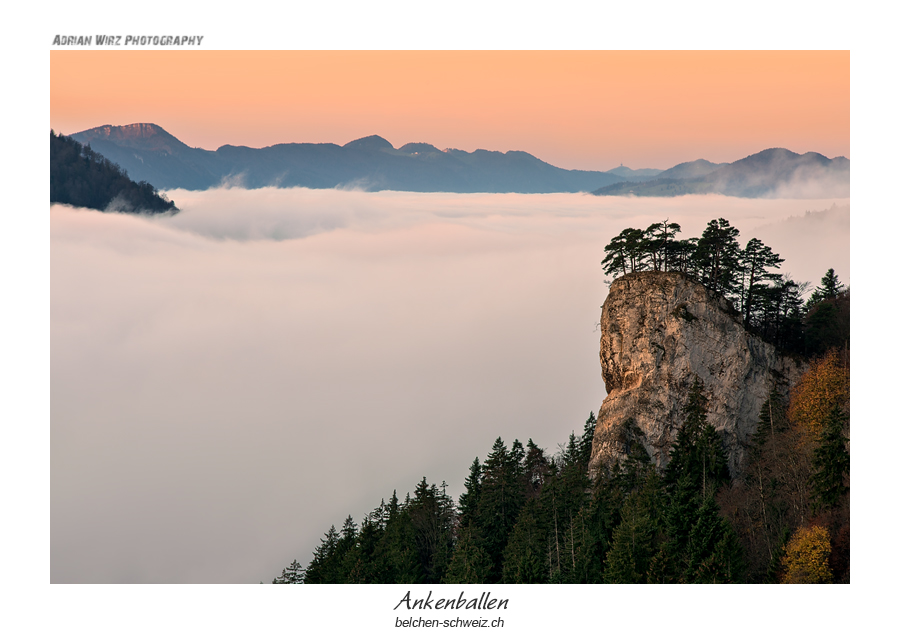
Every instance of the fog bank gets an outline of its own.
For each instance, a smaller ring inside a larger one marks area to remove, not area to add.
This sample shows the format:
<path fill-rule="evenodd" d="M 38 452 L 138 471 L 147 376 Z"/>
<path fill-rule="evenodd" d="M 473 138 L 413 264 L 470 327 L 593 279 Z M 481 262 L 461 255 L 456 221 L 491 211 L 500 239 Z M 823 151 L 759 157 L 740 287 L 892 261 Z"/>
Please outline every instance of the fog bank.
<path fill-rule="evenodd" d="M 552 450 L 598 408 L 604 396 L 595 327 L 606 292 L 601 265 L 604 244 L 626 226 L 643 227 L 666 218 L 682 224 L 684 236 L 699 235 L 710 218 L 724 217 L 741 230 L 740 243 L 757 236 L 786 258 L 782 271 L 815 283 L 830 266 L 849 284 L 849 210 L 810 214 L 848 201 L 758 200 L 705 195 L 670 199 L 604 198 L 574 194 L 433 194 L 292 189 L 167 191 L 183 212 L 167 218 L 107 214 L 58 206 L 51 207 L 51 581 L 60 582 L 270 582 L 294 557 L 306 564 L 323 533 L 351 513 L 357 521 L 395 489 L 401 498 L 425 475 L 457 498 L 472 458 L 485 456 L 496 438 L 528 440 Z"/>

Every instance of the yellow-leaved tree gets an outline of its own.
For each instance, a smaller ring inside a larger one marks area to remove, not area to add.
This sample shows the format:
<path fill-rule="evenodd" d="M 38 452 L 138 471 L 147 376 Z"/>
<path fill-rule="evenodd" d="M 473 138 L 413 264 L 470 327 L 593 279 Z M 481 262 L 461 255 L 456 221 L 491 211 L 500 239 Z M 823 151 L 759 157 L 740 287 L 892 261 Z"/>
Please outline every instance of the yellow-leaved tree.
<path fill-rule="evenodd" d="M 831 583 L 833 578 L 832 572 L 829 566 L 829 559 L 831 551 L 830 537 L 828 529 L 821 526 L 799 527 L 795 532 L 786 546 L 781 562 L 783 573 L 781 583 Z"/>
<path fill-rule="evenodd" d="M 792 423 L 797 424 L 807 435 L 809 440 L 816 440 L 821 433 L 824 424 L 836 405 L 845 411 L 849 411 L 850 387 L 850 373 L 848 361 L 840 351 L 833 349 L 823 357 L 812 362 L 809 369 L 791 393 L 788 416 Z"/>

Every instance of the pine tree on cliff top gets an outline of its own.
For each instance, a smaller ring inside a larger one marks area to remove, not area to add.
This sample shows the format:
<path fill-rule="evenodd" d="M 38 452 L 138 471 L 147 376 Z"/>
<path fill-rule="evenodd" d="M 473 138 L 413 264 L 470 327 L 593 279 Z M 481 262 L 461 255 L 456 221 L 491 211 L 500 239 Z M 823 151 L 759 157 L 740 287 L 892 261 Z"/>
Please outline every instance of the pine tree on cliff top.
<path fill-rule="evenodd" d="M 722 294 L 728 297 L 735 293 L 738 273 L 740 265 L 739 260 L 741 250 L 737 240 L 739 233 L 738 229 L 731 226 L 726 219 L 721 218 L 716 220 L 711 220 L 698 241 L 694 256 L 701 274 L 701 282 L 711 290 Z"/>

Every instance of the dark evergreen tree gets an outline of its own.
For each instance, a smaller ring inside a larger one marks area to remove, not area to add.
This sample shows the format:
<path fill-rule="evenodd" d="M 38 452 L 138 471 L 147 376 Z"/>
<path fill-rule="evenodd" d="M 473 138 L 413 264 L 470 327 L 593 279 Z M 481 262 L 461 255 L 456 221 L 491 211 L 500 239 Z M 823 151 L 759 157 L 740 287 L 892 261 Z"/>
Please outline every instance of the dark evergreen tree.
<path fill-rule="evenodd" d="M 384 573 L 383 563 L 376 553 L 378 546 L 384 534 L 384 526 L 370 516 L 364 519 L 357 537 L 355 547 L 345 555 L 345 569 L 348 583 L 379 583 Z"/>
<path fill-rule="evenodd" d="M 806 316 L 804 322 L 804 352 L 808 355 L 822 355 L 832 348 L 849 347 L 850 337 L 850 290 L 842 290 L 835 298 L 824 298 L 815 303 L 808 303 Z"/>
<path fill-rule="evenodd" d="M 443 583 L 477 584 L 484 583 L 491 575 L 491 559 L 483 547 L 483 542 L 477 527 L 471 523 L 459 528 L 455 548 L 446 573 L 443 578 Z"/>
<path fill-rule="evenodd" d="M 568 578 L 570 583 L 600 583 L 603 579 L 603 562 L 610 547 L 613 527 L 610 509 L 604 496 L 592 495 L 590 500 L 582 507 L 575 519 L 573 536 L 574 550 L 574 566 Z"/>
<path fill-rule="evenodd" d="M 295 559 L 288 567 L 284 569 L 281 575 L 273 580 L 272 584 L 299 584 L 304 583 L 304 576 L 305 572 L 300 564 Z"/>
<path fill-rule="evenodd" d="M 660 519 L 664 499 L 660 481 L 654 472 L 650 472 L 642 483 L 641 489 L 628 496 L 621 510 L 621 521 L 613 532 L 609 551 L 606 557 L 603 574 L 604 581 L 608 583 L 646 583 L 653 559 L 659 548 L 660 528 Z"/>
<path fill-rule="evenodd" d="M 727 220 L 721 218 L 710 221 L 697 243 L 694 258 L 701 277 L 701 281 L 711 290 L 730 298 L 735 296 L 737 277 L 740 267 L 740 254 L 741 250 L 737 240 L 739 233 Z"/>
<path fill-rule="evenodd" d="M 624 276 L 628 273 L 646 269 L 646 259 L 648 255 L 648 244 L 645 239 L 644 231 L 628 227 L 610 241 L 604 249 L 607 254 L 601 264 L 605 273 L 615 276 L 620 270 Z"/>
<path fill-rule="evenodd" d="M 526 500 L 533 499 L 539 496 L 546 480 L 550 469 L 550 464 L 548 460 L 544 455 L 544 451 L 535 444 L 531 438 L 527 444 L 524 465 L 525 496 Z"/>
<path fill-rule="evenodd" d="M 491 559 L 491 575 L 490 582 L 499 581 L 502 569 L 502 556 L 508 539 L 525 499 L 524 472 L 523 465 L 507 449 L 501 438 L 497 438 L 484 464 L 479 504 L 477 512 L 479 529 L 484 539 L 484 546 Z"/>
<path fill-rule="evenodd" d="M 649 254 L 651 269 L 658 271 L 668 271 L 670 258 L 675 234 L 681 231 L 680 225 L 676 223 L 670 223 L 667 219 L 661 222 L 652 224 L 644 231 L 645 246 L 644 251 Z"/>
<path fill-rule="evenodd" d="M 649 571 L 649 581 L 653 583 L 684 583 L 690 579 L 690 570 L 689 565 L 691 532 L 697 520 L 697 508 L 702 503 L 693 480 L 688 474 L 683 474 L 670 491 L 664 511 L 662 521 L 663 535 L 659 551 L 654 555 Z"/>
<path fill-rule="evenodd" d="M 465 491 L 460 495 L 458 507 L 459 509 L 459 522 L 460 526 L 466 526 L 477 521 L 477 514 L 480 498 L 482 474 L 482 468 L 478 457 L 476 457 L 470 467 L 469 475 L 465 481 Z"/>
<path fill-rule="evenodd" d="M 413 529 L 417 555 L 418 567 L 422 574 L 421 583 L 438 583 L 446 572 L 452 553 L 452 527 L 454 516 L 452 501 L 434 485 L 429 486 L 424 476 L 422 480 L 416 487 L 415 496 L 410 502 L 407 508 Z"/>
<path fill-rule="evenodd" d="M 578 452 L 577 461 L 587 467 L 590 461 L 591 456 L 596 425 L 596 418 L 593 412 L 591 411 L 588 418 L 585 423 L 582 435 L 578 444 Z"/>
<path fill-rule="evenodd" d="M 513 472 L 512 476 L 520 489 L 524 486 L 525 463 L 526 453 L 522 443 L 517 439 L 515 439 L 510 449 L 510 464 Z"/>
<path fill-rule="evenodd" d="M 537 500 L 531 499 L 525 505 L 511 534 L 504 552 L 502 578 L 503 583 L 545 583 L 549 577 L 546 528 L 541 521 L 539 508 Z"/>
<path fill-rule="evenodd" d="M 686 239 L 673 241 L 669 246 L 668 251 L 668 270 L 673 271 L 678 271 L 694 277 L 698 277 L 696 252 L 698 240 L 697 238 Z"/>
<path fill-rule="evenodd" d="M 824 422 L 818 446 L 813 451 L 811 482 L 817 508 L 827 509 L 836 506 L 843 495 L 849 491 L 846 481 L 850 472 L 850 456 L 846 446 L 847 442 L 845 431 L 848 418 L 839 403 L 835 403 Z"/>
<path fill-rule="evenodd" d="M 845 285 L 840 282 L 833 268 L 830 268 L 821 279 L 821 285 L 815 288 L 809 300 L 809 306 L 824 300 L 831 300 L 835 299 L 846 289 Z"/>
<path fill-rule="evenodd" d="M 319 546 L 315 549 L 312 560 L 306 569 L 305 582 L 309 584 L 322 583 L 328 584 L 340 582 L 338 564 L 335 556 L 340 538 L 333 524 L 326 533 Z"/>
<path fill-rule="evenodd" d="M 733 583 L 742 582 L 744 578 L 744 565 L 740 545 L 734 532 L 727 520 L 721 517 L 713 497 L 708 495 L 703 501 L 697 514 L 697 519 L 689 535 L 686 573 L 687 581 L 698 583 Z"/>
<path fill-rule="evenodd" d="M 401 503 L 398 507 L 398 511 L 386 526 L 383 537 L 376 548 L 376 557 L 380 560 L 381 572 L 379 583 L 403 584 L 420 583 L 424 577 L 416 541 L 415 531 L 407 505 Z"/>
<path fill-rule="evenodd" d="M 357 525 L 349 515 L 345 520 L 329 567 L 333 570 L 334 579 L 331 583 L 352 583 L 351 576 L 351 571 L 359 566 L 357 548 Z"/>
<path fill-rule="evenodd" d="M 806 282 L 799 284 L 788 277 L 781 277 L 770 287 L 763 287 L 758 298 L 757 320 L 754 325 L 755 331 L 768 341 L 787 352 L 803 352 L 803 304 L 802 295 L 808 284 Z"/>
<path fill-rule="evenodd" d="M 754 323 L 752 319 L 760 295 L 769 287 L 769 283 L 780 280 L 780 276 L 769 270 L 779 267 L 785 260 L 757 239 L 752 238 L 740 254 L 740 266 L 743 278 L 742 299 L 742 305 L 745 325 L 750 326 Z"/>
<path fill-rule="evenodd" d="M 718 487 L 729 480 L 727 462 L 721 440 L 718 434 L 707 421 L 707 413 L 708 401 L 704 394 L 701 382 L 696 377 L 688 395 L 688 400 L 684 410 L 684 420 L 670 454 L 665 474 L 665 481 L 671 489 L 683 478 L 687 478 L 693 490 L 699 493 L 702 498 L 714 494 Z"/>
<path fill-rule="evenodd" d="M 590 502 L 591 484 L 587 474 L 587 465 L 575 460 L 578 455 L 577 446 L 573 440 L 574 436 L 570 436 L 570 442 L 561 455 L 542 491 L 541 501 L 546 529 L 551 546 L 549 550 L 550 572 L 556 582 L 566 582 L 571 576 L 576 565 L 575 552 L 581 545 L 583 535 L 581 526 L 577 527 L 578 518 L 585 506 Z"/>
<path fill-rule="evenodd" d="M 606 255 L 601 263 L 604 272 L 608 275 L 615 277 L 619 274 L 624 275 L 628 273 L 627 265 L 628 261 L 626 253 L 626 241 L 624 231 L 611 240 L 604 248 Z"/>

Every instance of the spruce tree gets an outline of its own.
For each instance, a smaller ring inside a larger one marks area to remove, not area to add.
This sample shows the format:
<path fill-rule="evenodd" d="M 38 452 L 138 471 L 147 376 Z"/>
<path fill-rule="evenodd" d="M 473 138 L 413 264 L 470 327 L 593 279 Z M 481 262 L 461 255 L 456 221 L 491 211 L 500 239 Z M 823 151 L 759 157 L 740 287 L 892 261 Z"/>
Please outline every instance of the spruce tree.
<path fill-rule="evenodd" d="M 849 487 L 845 484 L 845 478 L 849 476 L 850 468 L 850 456 L 846 446 L 846 440 L 844 429 L 848 418 L 840 404 L 835 403 L 824 421 L 818 445 L 813 452 L 811 482 L 816 506 L 820 508 L 830 508 L 835 506 L 843 495 L 849 491 Z"/>
<path fill-rule="evenodd" d="M 471 584 L 485 583 L 490 576 L 491 570 L 491 559 L 483 547 L 483 541 L 477 528 L 474 524 L 470 523 L 458 529 L 456 544 L 446 572 L 442 580 L 443 583 Z"/>
<path fill-rule="evenodd" d="M 691 533 L 697 520 L 697 509 L 702 502 L 697 493 L 693 480 L 689 474 L 682 474 L 668 498 L 662 518 L 663 536 L 662 544 L 652 563 L 649 580 L 654 583 L 683 583 L 688 578 L 689 566 Z"/>
<path fill-rule="evenodd" d="M 434 485 L 429 486 L 424 476 L 422 480 L 416 487 L 415 496 L 410 502 L 407 509 L 412 525 L 419 569 L 422 574 L 422 583 L 437 583 L 444 575 L 449 564 L 452 551 L 452 526 L 454 518 L 452 501 Z"/>
<path fill-rule="evenodd" d="M 395 584 L 412 583 L 421 583 L 423 578 L 416 541 L 415 529 L 406 503 L 398 503 L 395 494 L 389 507 L 395 507 L 389 518 L 382 537 L 375 550 L 376 557 L 379 561 L 380 577 L 379 582 Z"/>
<path fill-rule="evenodd" d="M 526 500 L 532 499 L 539 496 L 549 473 L 549 462 L 544 454 L 544 450 L 540 448 L 530 438 L 526 447 L 526 454 L 524 462 L 524 473 L 525 495 Z"/>
<path fill-rule="evenodd" d="M 808 307 L 823 300 L 833 300 L 846 289 L 845 285 L 840 282 L 833 268 L 830 268 L 821 279 L 821 285 L 815 288 L 809 300 Z"/>
<path fill-rule="evenodd" d="M 520 514 L 506 546 L 503 559 L 502 578 L 503 583 L 545 583 L 549 578 L 548 563 L 546 550 L 547 540 L 546 530 L 539 518 L 540 514 L 537 501 L 533 499 L 528 501 Z"/>
<path fill-rule="evenodd" d="M 313 559 L 307 567 L 305 578 L 305 583 L 311 584 L 320 583 L 339 583 L 338 563 L 335 556 L 340 538 L 333 524 L 326 533 L 320 544 L 314 551 Z"/>
<path fill-rule="evenodd" d="M 305 572 L 300 564 L 295 559 L 287 568 L 283 569 L 282 575 L 274 579 L 272 583 L 275 584 L 299 584 L 304 583 L 304 576 Z"/>
<path fill-rule="evenodd" d="M 610 546 L 604 565 L 603 579 L 607 583 L 646 583 L 653 558 L 659 547 L 659 528 L 663 499 L 663 495 L 659 480 L 652 471 L 643 482 L 640 490 L 629 496 L 623 505 L 621 513 L 622 519 L 618 526 L 614 529 Z"/>
<path fill-rule="evenodd" d="M 718 434 L 707 421 L 708 400 L 703 393 L 702 383 L 696 377 L 688 394 L 688 400 L 684 410 L 684 421 L 679 431 L 669 456 L 665 479 L 670 488 L 674 487 L 682 477 L 687 477 L 693 489 L 703 497 L 714 494 L 718 487 L 729 479 L 727 462 L 721 440 Z"/>
<path fill-rule="evenodd" d="M 591 411 L 585 423 L 582 435 L 578 444 L 578 452 L 577 461 L 587 467 L 591 457 L 593 442 L 596 426 L 596 418 L 593 412 Z"/>
<path fill-rule="evenodd" d="M 697 520 L 690 532 L 687 555 L 687 580 L 698 583 L 734 583 L 743 581 L 744 564 L 740 545 L 734 532 L 728 521 L 720 516 L 718 507 L 712 496 L 708 496 L 704 500 L 697 514 Z"/>
<path fill-rule="evenodd" d="M 383 575 L 383 563 L 377 554 L 378 545 L 384 534 L 384 527 L 375 520 L 371 519 L 372 515 L 364 519 L 358 534 L 355 548 L 347 556 L 346 566 L 347 570 L 347 580 L 351 583 L 380 583 Z"/>
<path fill-rule="evenodd" d="M 465 490 L 460 496 L 458 505 L 459 511 L 459 522 L 462 527 L 476 521 L 481 489 L 482 468 L 479 460 L 477 456 L 470 467 L 469 474 L 464 482 Z"/>
<path fill-rule="evenodd" d="M 516 455 L 509 452 L 499 436 L 484 464 L 479 504 L 477 512 L 479 529 L 484 539 L 486 550 L 491 558 L 491 582 L 499 580 L 503 553 L 509 535 L 515 523 L 525 498 L 523 466 Z"/>

